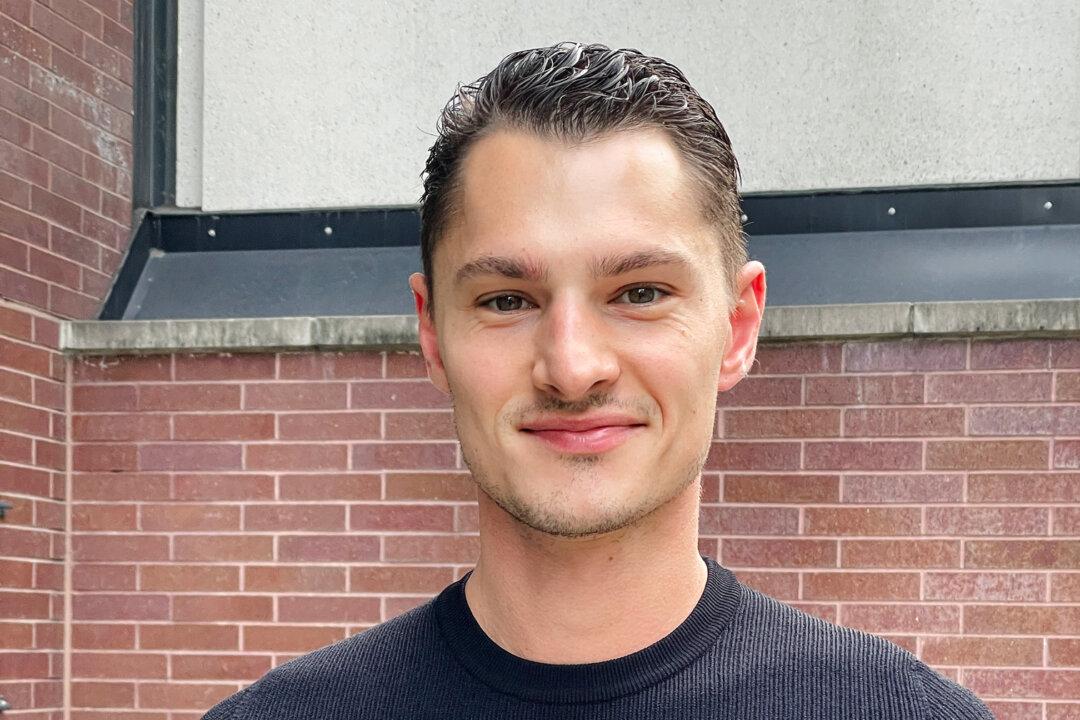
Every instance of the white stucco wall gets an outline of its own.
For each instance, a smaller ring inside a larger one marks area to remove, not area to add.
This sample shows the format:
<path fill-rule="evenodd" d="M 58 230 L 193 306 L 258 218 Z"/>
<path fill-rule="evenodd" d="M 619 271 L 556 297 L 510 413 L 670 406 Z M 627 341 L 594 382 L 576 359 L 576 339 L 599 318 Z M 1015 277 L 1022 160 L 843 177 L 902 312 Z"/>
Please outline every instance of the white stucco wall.
<path fill-rule="evenodd" d="M 734 0 L 730 1 L 560 0 L 541 4 L 504 0 L 261 0 L 181 0 L 177 204 L 213 210 L 356 206 L 416 203 L 420 193 L 420 175 L 438 113 L 458 82 L 467 82 L 486 72 L 511 50 L 571 40 L 635 47 L 675 62 L 715 108 L 729 131 L 744 172 L 745 192 L 1073 179 L 1080 178 L 1080 3 L 1076 0 Z"/>

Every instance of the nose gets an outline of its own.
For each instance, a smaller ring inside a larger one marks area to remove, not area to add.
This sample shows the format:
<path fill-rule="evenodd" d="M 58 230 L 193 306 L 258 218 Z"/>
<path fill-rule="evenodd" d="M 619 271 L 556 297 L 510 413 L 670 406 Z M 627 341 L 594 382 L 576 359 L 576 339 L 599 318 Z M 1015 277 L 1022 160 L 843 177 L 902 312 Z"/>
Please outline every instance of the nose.
<path fill-rule="evenodd" d="M 546 393 L 567 401 L 581 400 L 598 391 L 609 389 L 619 377 L 620 369 L 617 356 L 613 349 L 609 330 L 599 312 L 584 301 L 571 298 L 558 298 L 552 300 L 541 316 L 539 332 L 535 335 L 537 344 L 532 376 L 535 386 Z"/>

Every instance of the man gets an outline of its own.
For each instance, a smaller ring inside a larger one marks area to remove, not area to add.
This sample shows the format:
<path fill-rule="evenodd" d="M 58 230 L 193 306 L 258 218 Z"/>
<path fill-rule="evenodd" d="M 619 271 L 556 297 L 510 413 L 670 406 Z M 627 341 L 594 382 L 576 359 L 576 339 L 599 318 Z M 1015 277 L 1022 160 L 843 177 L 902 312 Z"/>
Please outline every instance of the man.
<path fill-rule="evenodd" d="M 285 664 L 208 712 L 207 720 L 402 718 L 771 718 L 979 719 L 993 717 L 973 695 L 885 640 L 818 620 L 751 590 L 697 548 L 700 475 L 713 435 L 716 395 L 736 385 L 753 362 L 765 298 L 764 268 L 747 260 L 740 222 L 736 163 L 726 133 L 710 107 L 671 64 L 630 50 L 565 44 L 511 54 L 476 84 L 461 88 L 445 109 L 426 167 L 422 240 L 423 273 L 409 278 L 419 317 L 420 342 L 432 382 L 451 396 L 462 453 L 479 490 L 480 554 L 474 570 L 425 605 L 363 633 Z"/>

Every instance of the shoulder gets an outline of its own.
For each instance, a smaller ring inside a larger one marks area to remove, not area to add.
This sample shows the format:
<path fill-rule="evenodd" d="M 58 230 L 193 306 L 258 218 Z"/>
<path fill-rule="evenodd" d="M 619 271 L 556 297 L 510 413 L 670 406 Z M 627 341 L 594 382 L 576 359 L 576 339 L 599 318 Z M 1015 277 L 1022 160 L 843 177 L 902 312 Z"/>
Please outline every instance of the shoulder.
<path fill-rule="evenodd" d="M 735 620 L 741 655 L 752 659 L 759 673 L 784 678 L 793 692 L 805 691 L 836 707 L 855 707 L 869 700 L 882 705 L 881 717 L 901 717 L 922 720 L 993 720 L 993 716 L 972 692 L 937 673 L 908 651 L 881 637 L 851 628 L 843 627 L 804 612 L 742 585 L 743 596 Z"/>
<path fill-rule="evenodd" d="M 400 683 L 405 671 L 415 673 L 416 669 L 430 663 L 441 651 L 441 641 L 433 618 L 432 601 L 428 602 L 392 619 L 338 642 L 313 651 L 274 668 L 252 685 L 221 701 L 205 714 L 202 720 L 290 720 L 308 717 L 336 717 L 335 710 L 341 709 L 342 717 L 354 718 L 355 707 L 371 707 L 378 694 L 390 691 Z"/>

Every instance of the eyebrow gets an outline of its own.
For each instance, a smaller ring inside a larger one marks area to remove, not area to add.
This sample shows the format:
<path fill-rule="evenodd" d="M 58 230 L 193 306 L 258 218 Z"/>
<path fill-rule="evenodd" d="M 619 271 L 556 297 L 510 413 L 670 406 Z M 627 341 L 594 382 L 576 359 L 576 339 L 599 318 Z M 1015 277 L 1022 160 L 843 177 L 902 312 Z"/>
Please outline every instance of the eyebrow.
<path fill-rule="evenodd" d="M 656 249 L 613 255 L 591 260 L 589 266 L 592 278 L 613 277 L 644 268 L 662 265 L 675 265 L 689 268 L 694 264 L 684 254 L 668 250 Z M 543 263 L 501 256 L 484 256 L 468 262 L 461 266 L 455 275 L 456 283 L 461 283 L 476 276 L 487 275 L 495 275 L 515 279 L 522 279 L 537 282 L 546 280 L 548 276 L 548 269 Z"/>

